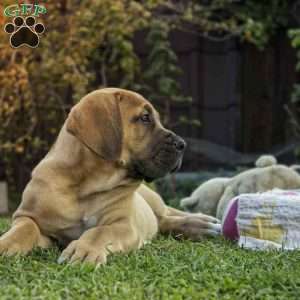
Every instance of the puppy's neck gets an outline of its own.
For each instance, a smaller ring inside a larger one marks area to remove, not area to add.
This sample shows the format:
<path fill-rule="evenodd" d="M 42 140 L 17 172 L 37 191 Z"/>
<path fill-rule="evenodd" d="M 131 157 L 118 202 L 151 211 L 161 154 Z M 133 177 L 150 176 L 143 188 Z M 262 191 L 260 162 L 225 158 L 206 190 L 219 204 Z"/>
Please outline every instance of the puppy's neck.
<path fill-rule="evenodd" d="M 129 187 L 133 189 L 138 187 L 142 181 L 128 178 L 126 169 L 116 162 L 105 160 L 93 152 L 82 143 L 75 137 L 67 132 L 64 125 L 56 141 L 56 142 L 43 161 L 43 164 L 51 164 L 52 168 L 59 168 L 60 174 L 64 174 L 71 180 L 70 184 L 74 186 L 77 189 L 80 196 L 86 196 L 87 194 L 105 192 L 118 187 Z"/>

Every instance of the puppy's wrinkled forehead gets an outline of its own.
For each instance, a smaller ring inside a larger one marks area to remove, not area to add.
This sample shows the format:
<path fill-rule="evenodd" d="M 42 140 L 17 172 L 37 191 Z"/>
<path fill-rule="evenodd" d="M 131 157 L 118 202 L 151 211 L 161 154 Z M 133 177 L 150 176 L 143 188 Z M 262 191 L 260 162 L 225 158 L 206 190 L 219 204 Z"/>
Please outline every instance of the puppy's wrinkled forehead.
<path fill-rule="evenodd" d="M 105 89 L 101 89 L 101 92 L 115 95 L 119 95 L 119 97 L 131 99 L 131 102 L 137 104 L 147 100 L 141 95 L 135 92 L 119 88 L 103 88 Z"/>
<path fill-rule="evenodd" d="M 141 95 L 135 92 L 123 89 L 117 88 L 106 88 L 101 90 L 104 91 L 102 92 L 113 94 L 117 97 L 119 97 L 120 102 L 121 106 L 125 108 L 124 111 L 128 113 L 130 113 L 128 112 L 135 113 L 133 112 L 139 113 L 146 110 L 148 112 L 153 114 L 159 118 L 158 113 L 149 101 L 147 100 Z"/>

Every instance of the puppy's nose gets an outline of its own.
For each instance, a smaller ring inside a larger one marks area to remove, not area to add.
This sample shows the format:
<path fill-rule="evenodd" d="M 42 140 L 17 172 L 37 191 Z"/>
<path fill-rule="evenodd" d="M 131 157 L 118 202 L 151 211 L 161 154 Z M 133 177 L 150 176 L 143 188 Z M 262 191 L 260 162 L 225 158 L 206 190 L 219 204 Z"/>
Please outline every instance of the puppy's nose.
<path fill-rule="evenodd" d="M 173 144 L 175 147 L 177 151 L 182 152 L 185 150 L 186 146 L 186 142 L 180 137 L 176 135 L 174 138 L 173 143 Z"/>

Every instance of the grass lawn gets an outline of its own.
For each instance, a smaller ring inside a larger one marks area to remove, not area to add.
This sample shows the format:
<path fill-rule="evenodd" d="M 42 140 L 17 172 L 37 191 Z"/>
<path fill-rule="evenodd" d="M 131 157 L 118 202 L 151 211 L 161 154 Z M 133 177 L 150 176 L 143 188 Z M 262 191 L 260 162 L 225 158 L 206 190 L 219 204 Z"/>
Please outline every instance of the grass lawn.
<path fill-rule="evenodd" d="M 172 239 L 159 237 L 158 239 L 147 245 L 142 249 L 127 255 L 113 255 L 107 265 L 96 269 L 87 265 L 58 265 L 56 261 L 59 255 L 59 249 L 43 250 L 35 250 L 29 257 L 18 257 L 12 258 L 0 257 L 0 299 L 118 299 L 122 300 L 147 299 L 269 299 L 300 299 L 300 251 L 290 252 L 255 252 L 243 250 L 232 244 L 221 239 L 212 239 L 197 243 L 187 241 L 179 242 Z M 5 220 L 0 220 L 0 231 L 7 229 L 9 222 Z"/>

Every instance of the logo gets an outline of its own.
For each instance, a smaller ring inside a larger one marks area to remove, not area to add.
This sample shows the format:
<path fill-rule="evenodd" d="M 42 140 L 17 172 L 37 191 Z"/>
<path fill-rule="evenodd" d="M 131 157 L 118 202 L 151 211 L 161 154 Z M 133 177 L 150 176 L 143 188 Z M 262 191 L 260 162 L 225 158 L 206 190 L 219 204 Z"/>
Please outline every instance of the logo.
<path fill-rule="evenodd" d="M 10 43 L 13 48 L 18 48 L 22 46 L 27 46 L 32 48 L 36 48 L 39 44 L 39 39 L 41 34 L 45 31 L 45 27 L 41 22 L 37 22 L 37 18 L 41 15 L 46 13 L 47 11 L 45 7 L 40 5 L 23 3 L 23 4 L 10 5 L 4 9 L 4 15 L 7 17 L 13 17 L 12 22 L 7 23 L 4 27 L 5 32 L 10 35 Z"/>

